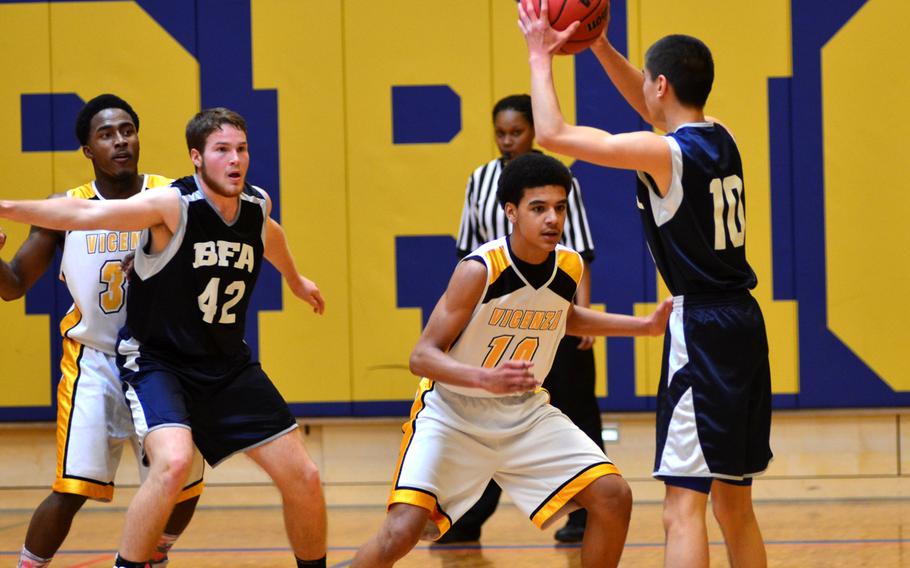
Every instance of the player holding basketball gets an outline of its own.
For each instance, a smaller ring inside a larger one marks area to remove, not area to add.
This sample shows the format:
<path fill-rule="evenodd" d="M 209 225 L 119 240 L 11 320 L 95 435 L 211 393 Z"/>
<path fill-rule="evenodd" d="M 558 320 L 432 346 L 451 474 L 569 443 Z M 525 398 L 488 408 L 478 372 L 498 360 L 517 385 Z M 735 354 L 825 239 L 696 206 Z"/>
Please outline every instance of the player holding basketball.
<path fill-rule="evenodd" d="M 119 265 L 138 240 L 138 234 L 101 231 L 58 231 L 34 226 L 10 263 L 0 260 L 0 296 L 7 301 L 22 297 L 51 265 L 58 247 L 63 251 L 60 277 L 64 280 L 74 302 L 60 326 L 63 339 L 62 376 L 58 386 L 57 437 L 57 471 L 51 494 L 39 505 L 32 517 L 18 563 L 18 568 L 42 568 L 48 566 L 70 530 L 72 520 L 87 499 L 111 501 L 114 491 L 114 479 L 125 442 L 130 442 L 138 456 L 138 440 L 122 390 L 115 360 L 116 335 L 125 321 L 125 281 Z M 119 97 L 105 93 L 87 102 L 77 116 L 75 131 L 84 155 L 92 161 L 95 180 L 54 197 L 99 201 L 125 199 L 151 188 L 169 185 L 172 180 L 160 176 L 138 173 L 139 145 L 139 119 L 130 105 Z M 194 460 L 192 472 L 152 557 L 154 567 L 167 564 L 167 552 L 190 521 L 202 487 L 202 458 Z M 140 477 L 144 478 L 148 470 L 140 464 Z"/>
<path fill-rule="evenodd" d="M 764 567 L 767 563 L 761 534 L 752 508 L 751 479 L 764 472 L 772 456 L 769 445 L 771 398 L 767 340 L 761 309 L 749 292 L 758 282 L 745 257 L 745 201 L 741 158 L 735 141 L 725 127 L 702 112 L 712 85 L 714 72 L 712 54 L 702 42 L 689 36 L 668 36 L 653 44 L 646 53 L 643 73 L 636 69 L 602 37 L 591 47 L 609 77 L 627 101 L 647 121 L 668 135 L 640 132 L 613 135 L 598 129 L 567 124 L 561 115 L 552 80 L 552 54 L 574 32 L 575 26 L 558 33 L 548 25 L 545 1 L 539 18 L 529 0 L 519 6 L 519 25 L 527 41 L 538 142 L 548 149 L 601 165 L 639 171 L 637 197 L 648 244 L 656 264 L 675 301 L 666 336 L 657 411 L 657 443 L 654 475 L 665 482 L 664 521 L 666 540 L 665 566 L 708 567 L 708 550 L 705 515 L 708 494 L 713 492 L 713 511 L 723 531 L 730 563 L 735 567 Z"/>
<path fill-rule="evenodd" d="M 197 174 L 176 180 L 170 187 L 151 189 L 126 201 L 0 201 L 0 216 L 53 228 L 71 230 L 104 227 L 120 231 L 143 230 L 132 273 L 126 323 L 117 346 L 118 364 L 144 451 L 150 461 L 150 474 L 132 501 L 128 511 L 116 567 L 144 567 L 191 467 L 194 440 L 208 463 L 216 465 L 234 453 L 244 452 L 270 475 L 282 495 L 286 530 L 299 566 L 326 566 L 325 506 L 318 471 L 306 451 L 289 407 L 252 356 L 244 338 L 246 310 L 264 257 L 278 269 L 294 294 L 322 313 L 325 304 L 316 285 L 298 273 L 280 225 L 269 217 L 271 202 L 266 192 L 245 182 L 249 161 L 245 120 L 230 110 L 219 108 L 202 111 L 187 124 L 187 146 Z"/>
<path fill-rule="evenodd" d="M 492 477 L 541 530 L 580 506 L 589 510 L 582 550 L 582 566 L 616 566 L 621 556 L 631 510 L 631 491 L 603 450 L 549 402 L 547 393 L 541 388 L 563 335 L 660 335 L 670 310 L 669 300 L 647 318 L 600 313 L 571 304 L 582 275 L 584 263 L 578 253 L 559 244 L 573 178 L 567 168 L 553 158 L 532 152 L 513 159 L 500 176 L 498 198 L 514 228 L 510 235 L 482 245 L 460 262 L 411 355 L 410 368 L 421 380 L 402 443 L 387 516 L 377 535 L 360 549 L 351 566 L 365 568 L 388 567 L 408 553 L 421 538 L 437 539 L 477 500 Z"/>

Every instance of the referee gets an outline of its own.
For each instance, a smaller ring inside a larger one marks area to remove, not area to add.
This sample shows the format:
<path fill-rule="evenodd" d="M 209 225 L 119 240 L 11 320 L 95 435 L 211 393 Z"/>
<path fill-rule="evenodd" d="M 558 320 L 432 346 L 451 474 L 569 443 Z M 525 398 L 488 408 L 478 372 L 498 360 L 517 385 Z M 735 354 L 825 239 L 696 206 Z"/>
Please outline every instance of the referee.
<path fill-rule="evenodd" d="M 510 95 L 497 102 L 493 109 L 494 136 L 501 156 L 476 168 L 469 178 L 456 247 L 459 258 L 463 258 L 484 243 L 508 235 L 512 228 L 496 196 L 500 174 L 509 160 L 529 152 L 533 152 L 534 130 L 530 95 Z M 543 385 L 550 393 L 551 403 L 565 414 L 599 446 L 603 449 L 600 412 L 594 392 L 595 384 L 594 356 L 592 350 L 593 338 L 565 336 L 560 344 L 551 370 Z M 586 268 L 575 298 L 576 305 L 590 307 L 590 272 L 587 267 L 594 259 L 594 248 L 578 181 L 573 176 L 573 188 L 568 197 L 567 215 L 560 243 L 579 252 L 585 262 Z M 502 491 L 492 480 L 480 500 L 436 542 L 444 544 L 479 540 L 482 524 L 494 513 Z M 587 511 L 580 509 L 570 514 L 567 524 L 555 533 L 556 540 L 562 542 L 578 542 L 583 539 Z"/>

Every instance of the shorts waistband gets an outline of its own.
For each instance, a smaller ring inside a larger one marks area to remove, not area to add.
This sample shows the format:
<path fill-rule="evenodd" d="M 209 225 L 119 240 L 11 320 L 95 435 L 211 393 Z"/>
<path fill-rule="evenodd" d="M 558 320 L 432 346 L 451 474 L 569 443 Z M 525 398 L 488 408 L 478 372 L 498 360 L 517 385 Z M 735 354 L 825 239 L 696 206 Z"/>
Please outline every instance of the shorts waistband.
<path fill-rule="evenodd" d="M 742 302 L 751 300 L 752 296 L 748 289 L 730 291 L 687 294 L 673 297 L 673 306 L 675 310 L 684 306 L 688 308 L 737 304 Z"/>

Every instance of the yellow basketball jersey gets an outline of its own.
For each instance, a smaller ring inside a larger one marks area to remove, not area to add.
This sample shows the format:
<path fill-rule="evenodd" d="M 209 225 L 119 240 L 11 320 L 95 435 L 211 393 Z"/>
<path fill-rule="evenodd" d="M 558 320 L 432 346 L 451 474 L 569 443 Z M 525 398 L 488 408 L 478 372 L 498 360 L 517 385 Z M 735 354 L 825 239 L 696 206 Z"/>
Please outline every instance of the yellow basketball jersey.
<path fill-rule="evenodd" d="M 60 277 L 66 284 L 74 303 L 60 323 L 61 334 L 85 345 L 114 356 L 118 332 L 125 322 L 127 282 L 121 268 L 121 262 L 125 256 L 136 248 L 139 242 L 140 231 L 118 232 L 100 230 L 70 231 L 66 234 L 61 264 Z M 103 200 L 93 181 L 68 191 L 68 198 Z M 144 174 L 142 189 L 169 185 L 172 180 L 158 175 Z"/>
<path fill-rule="evenodd" d="M 532 361 L 535 378 L 542 384 L 550 369 L 558 346 L 565 332 L 566 317 L 583 271 L 583 263 L 579 253 L 557 244 L 552 272 L 546 282 L 538 288 L 534 288 L 516 266 L 504 237 L 485 244 L 466 257 L 465 262 L 474 262 L 473 258 L 481 260 L 487 268 L 487 284 L 469 322 L 449 351 L 450 356 L 467 364 L 492 368 L 506 360 L 512 359 Z M 459 387 L 439 383 L 440 387 L 469 396 L 490 397 L 501 396 L 482 389 Z"/>

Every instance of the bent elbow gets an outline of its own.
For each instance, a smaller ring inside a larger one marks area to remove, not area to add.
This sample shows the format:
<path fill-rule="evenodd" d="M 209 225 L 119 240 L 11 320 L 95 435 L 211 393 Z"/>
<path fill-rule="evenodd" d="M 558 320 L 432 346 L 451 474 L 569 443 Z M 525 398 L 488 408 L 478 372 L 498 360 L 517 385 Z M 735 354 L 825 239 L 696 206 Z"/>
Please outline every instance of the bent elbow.
<path fill-rule="evenodd" d="M 568 138 L 562 135 L 563 131 L 561 130 L 552 130 L 543 134 L 536 134 L 535 138 L 539 146 L 551 152 L 562 154 L 570 154 L 569 150 L 570 146 Z"/>
<path fill-rule="evenodd" d="M 552 150 L 554 145 L 556 144 L 556 137 L 553 131 L 546 129 L 540 129 L 535 131 L 535 139 L 538 144 L 545 149 Z"/>
<path fill-rule="evenodd" d="M 17 288 L 12 290 L 4 290 L 0 291 L 0 298 L 5 301 L 14 301 L 19 299 L 24 296 L 24 290 Z"/>
<path fill-rule="evenodd" d="M 419 347 L 413 350 L 410 356 L 409 361 L 409 369 L 412 374 L 416 376 L 422 376 L 423 365 L 422 361 L 423 359 L 421 351 Z"/>

